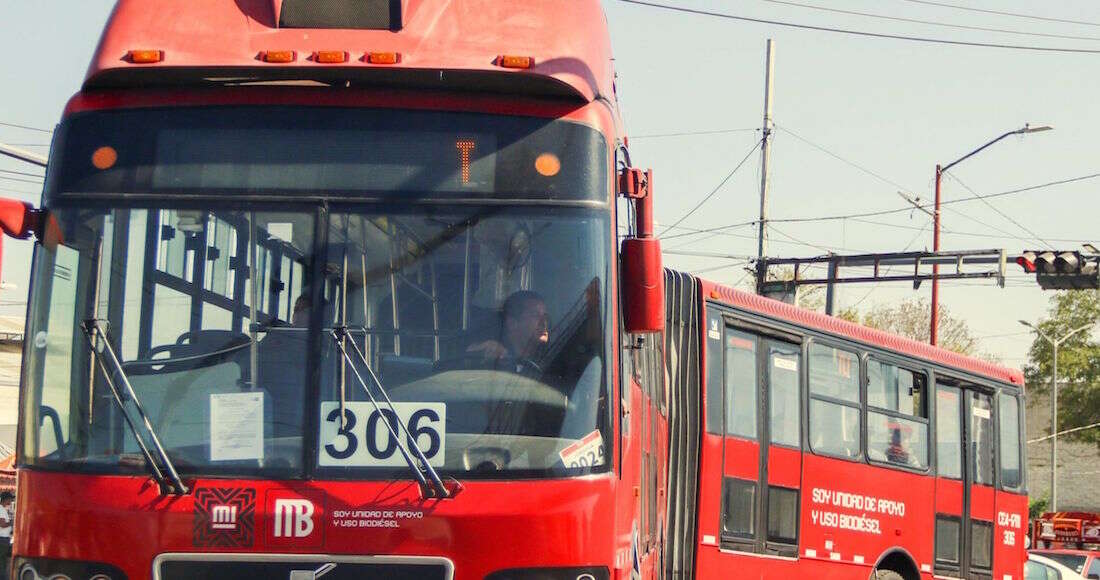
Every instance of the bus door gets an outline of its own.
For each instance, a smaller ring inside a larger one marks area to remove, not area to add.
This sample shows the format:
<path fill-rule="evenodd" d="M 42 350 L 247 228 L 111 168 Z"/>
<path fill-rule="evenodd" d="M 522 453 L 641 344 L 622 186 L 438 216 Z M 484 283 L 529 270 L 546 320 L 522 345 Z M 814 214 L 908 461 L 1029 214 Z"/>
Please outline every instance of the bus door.
<path fill-rule="evenodd" d="M 936 485 L 935 567 L 937 574 L 970 578 L 991 578 L 994 520 L 992 397 L 989 393 L 967 385 L 957 385 L 937 382 L 936 399 L 937 478 Z"/>
<path fill-rule="evenodd" d="M 758 334 L 728 326 L 725 333 L 725 429 L 723 465 L 721 545 L 722 549 L 794 557 L 797 553 L 797 545 L 801 475 L 801 346 L 795 342 Z"/>

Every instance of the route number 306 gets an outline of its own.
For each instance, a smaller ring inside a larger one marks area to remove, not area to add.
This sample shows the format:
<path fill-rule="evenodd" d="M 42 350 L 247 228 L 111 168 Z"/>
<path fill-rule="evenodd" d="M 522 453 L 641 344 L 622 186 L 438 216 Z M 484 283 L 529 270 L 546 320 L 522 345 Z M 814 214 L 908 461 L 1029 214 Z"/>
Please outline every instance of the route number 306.
<path fill-rule="evenodd" d="M 442 403 L 394 403 L 392 411 L 384 405 L 379 411 L 371 402 L 346 402 L 345 407 L 345 423 L 341 425 L 339 402 L 322 402 L 321 409 L 319 464 L 323 466 L 366 467 L 398 467 L 407 465 L 398 445 L 398 441 L 387 426 L 387 420 L 401 437 L 400 441 L 412 455 L 410 440 L 414 440 L 432 466 L 440 467 L 444 465 L 445 447 L 446 404 Z M 408 436 L 398 424 L 398 420 L 408 428 Z"/>

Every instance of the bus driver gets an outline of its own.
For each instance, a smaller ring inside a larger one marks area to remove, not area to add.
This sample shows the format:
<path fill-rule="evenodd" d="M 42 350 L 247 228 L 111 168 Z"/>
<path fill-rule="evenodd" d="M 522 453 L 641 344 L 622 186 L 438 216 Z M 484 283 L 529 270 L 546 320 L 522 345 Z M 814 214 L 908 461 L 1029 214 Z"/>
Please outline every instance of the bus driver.
<path fill-rule="evenodd" d="M 537 362 L 549 344 L 549 319 L 545 303 L 542 297 L 536 292 L 524 290 L 513 293 L 503 304 L 500 334 L 500 340 L 491 339 L 476 343 L 467 348 L 467 353 L 475 354 L 479 352 L 486 361 L 493 361 L 499 365 L 514 366 L 511 370 L 521 374 L 542 374 L 542 369 Z"/>

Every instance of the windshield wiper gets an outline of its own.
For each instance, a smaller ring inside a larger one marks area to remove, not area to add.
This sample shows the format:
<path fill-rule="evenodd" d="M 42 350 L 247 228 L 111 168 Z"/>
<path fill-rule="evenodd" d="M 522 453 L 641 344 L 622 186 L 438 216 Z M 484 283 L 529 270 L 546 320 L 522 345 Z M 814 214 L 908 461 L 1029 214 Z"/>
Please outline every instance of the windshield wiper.
<path fill-rule="evenodd" d="M 361 364 L 365 368 L 384 399 L 392 415 L 383 412 L 380 405 L 360 373 L 344 345 L 345 341 L 350 335 L 346 326 L 332 328 L 331 334 L 338 348 L 347 362 L 396 443 L 422 489 L 429 493 L 429 497 L 449 498 L 451 494 L 444 485 L 436 470 L 432 467 L 406 426 L 397 413 L 385 389 L 353 339 L 349 341 Z M 416 458 L 415 460 L 402 442 L 402 438 L 398 431 L 398 426 L 407 437 L 408 444 Z M 421 465 L 427 473 L 431 486 L 422 471 Z"/>
<path fill-rule="evenodd" d="M 88 339 L 93 357 L 98 363 L 115 400 L 125 420 L 144 455 L 154 478 L 163 493 L 187 494 L 189 490 L 180 477 L 157 435 L 120 362 L 110 344 L 108 335 L 97 319 L 87 319 L 80 326 Z M 125 405 L 126 400 L 132 401 L 148 436 L 151 440 L 156 453 L 156 461 Z M 120 391 L 113 378 L 116 374 L 120 379 L 125 391 Z M 109 358 L 114 368 L 114 373 L 109 371 L 103 358 Z"/>

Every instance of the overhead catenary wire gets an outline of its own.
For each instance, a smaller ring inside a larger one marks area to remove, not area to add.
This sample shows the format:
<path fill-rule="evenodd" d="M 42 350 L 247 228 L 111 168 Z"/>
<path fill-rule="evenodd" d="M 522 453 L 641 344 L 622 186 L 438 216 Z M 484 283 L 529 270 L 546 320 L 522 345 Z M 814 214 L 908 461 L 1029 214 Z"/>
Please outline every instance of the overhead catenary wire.
<path fill-rule="evenodd" d="M 671 225 L 666 227 L 657 237 L 660 237 L 670 229 L 677 226 L 690 217 L 717 193 L 731 179 L 752 155 L 761 144 L 763 140 L 757 140 L 753 146 L 739 163 L 724 177 L 720 183 L 688 212 Z"/>
<path fill-rule="evenodd" d="M 710 130 L 692 131 L 654 134 L 645 134 L 629 136 L 630 141 L 645 139 L 670 138 L 673 137 L 698 136 L 738 133 L 747 132 L 760 131 L 760 128 L 743 128 L 739 129 L 732 129 Z"/>
<path fill-rule="evenodd" d="M 1100 37 L 1068 35 L 1045 33 L 957 24 L 886 15 L 812 5 L 786 0 L 760 0 L 769 3 L 809 9 L 827 12 L 885 20 L 957 29 L 1027 36 L 1075 40 L 1098 41 Z"/>
<path fill-rule="evenodd" d="M 10 170 L 0 169 L 0 173 L 8 174 L 40 178 L 40 179 L 45 177 L 41 174 L 40 174 Z"/>
<path fill-rule="evenodd" d="M 1054 249 L 1053 244 L 1041 238 L 1033 231 L 992 204 L 987 201 L 985 197 L 980 194 L 951 172 L 947 170 L 946 174 L 985 204 L 996 213 L 1012 223 L 1028 234 L 1034 239 L 1048 246 L 1049 248 Z"/>
<path fill-rule="evenodd" d="M 1038 15 L 978 8 L 929 0 L 900 0 L 902 1 L 917 4 L 941 7 L 965 11 L 1020 18 L 1040 21 L 1073 24 L 1088 26 L 1100 27 L 1100 22 L 1096 22 L 1040 16 Z"/>
<path fill-rule="evenodd" d="M 827 32 L 872 38 L 909 41 L 921 43 L 1028 51 L 1062 53 L 1100 54 L 1100 49 L 1084 49 L 1061 47 L 1051 47 L 953 40 L 947 39 L 883 33 L 806 24 L 775 20 L 749 17 L 720 12 L 668 5 L 644 0 L 619 0 L 620 2 L 666 10 L 718 18 L 823 32 Z"/>
<path fill-rule="evenodd" d="M 0 180 L 12 181 L 13 182 L 33 184 L 42 184 L 42 179 L 34 180 L 17 177 L 11 177 L 0 175 Z"/>
<path fill-rule="evenodd" d="M 36 127 L 12 123 L 4 122 L 0 122 L 0 126 L 2 126 L 21 129 L 38 132 L 49 134 L 53 133 L 53 131 Z"/>

